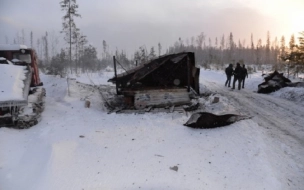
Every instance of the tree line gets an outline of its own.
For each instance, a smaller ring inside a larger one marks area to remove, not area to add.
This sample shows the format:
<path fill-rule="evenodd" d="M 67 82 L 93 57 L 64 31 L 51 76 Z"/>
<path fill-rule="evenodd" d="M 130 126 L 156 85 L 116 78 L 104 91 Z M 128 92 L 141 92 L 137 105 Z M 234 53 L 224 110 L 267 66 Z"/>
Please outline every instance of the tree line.
<path fill-rule="evenodd" d="M 62 0 L 59 5 L 64 14 L 62 18 L 62 28 L 61 33 L 66 44 L 66 48 L 57 49 L 59 42 L 59 36 L 54 32 L 45 32 L 45 34 L 36 40 L 36 45 L 34 42 L 34 35 L 32 31 L 30 33 L 30 46 L 36 50 L 43 69 L 46 73 L 51 74 L 62 75 L 85 72 L 94 72 L 113 66 L 113 56 L 115 56 L 121 68 L 126 70 L 138 65 L 145 63 L 162 55 L 183 52 L 195 52 L 196 62 L 200 67 L 209 68 L 211 64 L 221 68 L 228 64 L 237 62 L 249 65 L 253 65 L 260 67 L 263 65 L 270 65 L 277 70 L 283 70 L 287 67 L 295 72 L 304 72 L 304 31 L 300 33 L 299 44 L 296 44 L 294 35 L 291 35 L 289 43 L 287 43 L 283 35 L 279 40 L 277 37 L 271 39 L 269 30 L 266 35 L 266 41 L 264 44 L 261 38 L 254 42 L 254 37 L 252 33 L 250 39 L 250 44 L 246 45 L 245 41 L 235 40 L 232 31 L 226 37 L 224 34 L 220 37 L 213 40 L 201 32 L 198 36 L 189 38 L 185 40 L 180 38 L 166 50 L 162 52 L 162 46 L 160 42 L 157 45 L 157 49 L 153 46 L 148 49 L 142 45 L 129 59 L 125 51 L 116 49 L 114 53 L 110 52 L 108 43 L 103 39 L 101 57 L 96 56 L 98 53 L 96 48 L 88 43 L 87 36 L 84 35 L 76 25 L 75 18 L 82 16 L 78 13 L 78 5 L 75 0 Z M 21 34 L 17 33 L 16 37 L 12 42 L 16 44 L 25 44 L 26 39 L 24 29 Z M 5 37 L 6 44 L 9 38 Z"/>

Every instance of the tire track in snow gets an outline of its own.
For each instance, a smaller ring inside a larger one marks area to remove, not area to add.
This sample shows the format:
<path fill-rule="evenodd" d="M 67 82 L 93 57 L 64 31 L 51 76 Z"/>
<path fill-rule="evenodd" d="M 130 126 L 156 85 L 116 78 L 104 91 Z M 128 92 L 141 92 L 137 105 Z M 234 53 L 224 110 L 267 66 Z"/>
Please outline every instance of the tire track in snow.
<path fill-rule="evenodd" d="M 204 81 L 205 86 L 210 90 L 221 95 L 225 96 L 233 102 L 231 103 L 238 108 L 237 111 L 242 114 L 248 114 L 253 116 L 252 120 L 262 127 L 262 132 L 265 136 L 262 138 L 267 147 L 263 150 L 267 155 L 269 161 L 274 169 L 279 171 L 280 175 L 277 176 L 288 189 L 300 189 L 303 187 L 304 173 L 304 162 L 303 158 L 304 154 L 304 110 L 302 106 L 290 101 L 262 94 L 253 93 L 245 89 L 232 91 L 213 82 Z"/>
<path fill-rule="evenodd" d="M 267 129 L 272 129 L 268 126 L 274 126 L 282 132 L 279 135 L 276 130 L 272 130 L 274 136 L 278 136 L 282 135 L 287 135 L 291 137 L 304 147 L 304 126 L 300 125 L 304 123 L 304 111 L 303 107 L 296 104 L 296 103 L 281 99 L 265 95 L 253 93 L 243 89 L 239 91 L 231 91 L 226 88 L 223 88 L 216 84 L 210 82 L 206 82 L 209 83 L 208 87 L 209 89 L 222 95 L 228 97 L 234 101 L 234 103 L 238 104 L 240 113 L 248 113 L 252 116 L 254 121 L 258 123 L 263 127 Z"/>

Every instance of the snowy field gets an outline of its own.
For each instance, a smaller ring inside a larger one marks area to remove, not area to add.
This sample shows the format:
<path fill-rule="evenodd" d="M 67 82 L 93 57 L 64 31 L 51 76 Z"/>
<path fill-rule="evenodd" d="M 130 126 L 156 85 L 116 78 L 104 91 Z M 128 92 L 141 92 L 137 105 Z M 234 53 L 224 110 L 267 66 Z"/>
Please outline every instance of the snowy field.
<path fill-rule="evenodd" d="M 70 89 L 71 93 L 68 97 L 66 79 L 52 76 L 42 75 L 42 80 L 45 86 L 47 94 L 46 101 L 46 108 L 42 115 L 42 121 L 34 127 L 24 130 L 18 130 L 4 127 L 0 129 L 0 190 L 94 190 L 147 189 L 200 190 L 204 189 L 213 190 L 227 189 L 232 190 L 275 190 L 304 189 L 304 111 L 303 106 L 304 88 L 292 88 L 284 89 L 269 95 L 257 94 L 257 85 L 263 81 L 260 73 L 251 74 L 246 82 L 245 89 L 232 91 L 228 87 L 224 87 L 225 77 L 224 72 L 206 70 L 202 69 L 200 77 L 201 93 L 211 96 L 204 96 L 199 100 L 205 105 L 203 110 L 218 114 L 227 113 L 235 113 L 253 116 L 254 118 L 240 121 L 225 127 L 210 129 L 194 129 L 183 126 L 191 114 L 174 113 L 108 114 L 98 98 L 91 97 L 91 108 L 84 108 L 85 92 L 78 92 L 74 89 Z M 96 75 L 88 74 L 77 77 L 78 81 L 91 84 L 108 84 L 107 80 L 113 76 L 112 71 Z M 220 97 L 220 102 L 215 104 L 211 103 L 214 96 Z"/>

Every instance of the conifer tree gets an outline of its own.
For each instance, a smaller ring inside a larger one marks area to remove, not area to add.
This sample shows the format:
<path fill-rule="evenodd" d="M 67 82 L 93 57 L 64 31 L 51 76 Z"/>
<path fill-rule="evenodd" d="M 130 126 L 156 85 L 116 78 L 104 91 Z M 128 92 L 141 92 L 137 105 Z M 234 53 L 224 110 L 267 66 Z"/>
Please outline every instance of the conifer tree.
<path fill-rule="evenodd" d="M 295 44 L 295 38 L 293 33 L 290 39 L 289 46 L 289 47 L 292 52 L 293 50 L 296 45 Z"/>
<path fill-rule="evenodd" d="M 60 3 L 61 8 L 65 13 L 65 15 L 63 17 L 62 30 L 61 32 L 65 34 L 64 40 L 69 44 L 69 62 L 71 67 L 72 61 L 72 45 L 76 43 L 75 42 L 73 39 L 73 32 L 74 34 L 77 30 L 77 28 L 74 19 L 76 17 L 81 17 L 81 15 L 77 13 L 78 5 L 76 4 L 76 0 L 62 0 Z"/>
<path fill-rule="evenodd" d="M 158 46 L 158 51 L 159 57 L 161 55 L 161 51 L 162 47 L 159 41 Z"/>

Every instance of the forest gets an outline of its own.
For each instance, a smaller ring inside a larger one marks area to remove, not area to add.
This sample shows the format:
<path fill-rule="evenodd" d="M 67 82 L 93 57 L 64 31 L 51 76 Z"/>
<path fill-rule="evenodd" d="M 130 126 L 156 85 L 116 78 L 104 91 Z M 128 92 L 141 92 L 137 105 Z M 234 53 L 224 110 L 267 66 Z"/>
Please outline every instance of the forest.
<path fill-rule="evenodd" d="M 212 65 L 217 69 L 223 69 L 229 63 L 239 63 L 247 65 L 251 73 L 257 69 L 262 69 L 263 65 L 271 66 L 272 69 L 296 75 L 304 70 L 304 31 L 298 33 L 301 35 L 296 39 L 293 33 L 287 42 L 285 36 L 277 37 L 272 37 L 269 31 L 265 32 L 266 41 L 261 39 L 255 40 L 253 34 L 251 34 L 249 44 L 244 40 L 237 39 L 232 32 L 225 34 L 227 32 L 223 30 L 223 35 L 214 39 L 207 36 L 202 31 L 199 35 L 184 39 L 180 38 L 166 49 L 163 49 L 161 42 L 157 42 L 157 47 L 147 47 L 144 45 L 138 48 L 138 50 L 128 55 L 125 50 L 110 50 L 109 45 L 104 39 L 102 43 L 102 50 L 99 50 L 90 44 L 87 38 L 76 25 L 75 18 L 82 16 L 78 13 L 78 5 L 75 0 L 61 0 L 60 6 L 63 13 L 62 22 L 62 29 L 60 32 L 46 31 L 44 35 L 34 39 L 34 33 L 32 30 L 29 35 L 26 35 L 24 30 L 18 31 L 16 36 L 11 42 L 15 44 L 25 44 L 36 50 L 38 56 L 40 61 L 40 68 L 47 74 L 59 75 L 64 76 L 70 73 L 97 72 L 113 66 L 113 56 L 115 56 L 120 69 L 126 70 L 149 61 L 155 58 L 163 55 L 181 52 L 194 52 L 197 66 L 208 68 Z M 65 43 L 65 47 L 60 48 L 60 42 L 63 37 Z M 7 36 L 6 43 L 9 43 Z"/>

